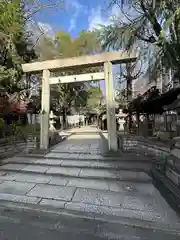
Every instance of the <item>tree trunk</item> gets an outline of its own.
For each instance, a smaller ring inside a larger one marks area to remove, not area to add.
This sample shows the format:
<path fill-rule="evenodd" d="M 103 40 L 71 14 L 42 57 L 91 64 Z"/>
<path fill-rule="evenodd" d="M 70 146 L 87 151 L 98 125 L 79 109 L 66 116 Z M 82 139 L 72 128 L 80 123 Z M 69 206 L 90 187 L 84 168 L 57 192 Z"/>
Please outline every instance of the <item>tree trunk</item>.
<path fill-rule="evenodd" d="M 130 102 L 132 101 L 132 79 L 130 76 L 127 80 L 127 101 Z M 132 112 L 129 112 L 129 125 L 128 123 L 129 132 L 131 132 L 132 128 Z"/>
<path fill-rule="evenodd" d="M 63 114 L 63 129 L 66 129 L 67 125 L 66 123 L 67 115 L 67 111 L 66 107 L 63 107 L 63 112 L 62 110 Z"/>
<path fill-rule="evenodd" d="M 139 135 L 140 122 L 140 114 L 137 110 L 136 114 L 137 124 L 138 129 L 137 130 Z"/>

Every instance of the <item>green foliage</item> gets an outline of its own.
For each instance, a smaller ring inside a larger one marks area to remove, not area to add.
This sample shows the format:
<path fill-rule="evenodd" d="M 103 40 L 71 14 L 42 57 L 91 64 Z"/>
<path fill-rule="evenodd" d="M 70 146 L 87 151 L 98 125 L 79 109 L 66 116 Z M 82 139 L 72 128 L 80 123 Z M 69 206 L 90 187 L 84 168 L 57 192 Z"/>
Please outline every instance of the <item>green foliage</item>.
<path fill-rule="evenodd" d="M 102 26 L 99 32 L 99 38 L 102 43 L 104 48 L 123 49 L 129 49 L 139 47 L 141 55 L 147 60 L 147 53 L 150 60 L 150 70 L 153 72 L 160 69 L 161 65 L 165 68 L 169 69 L 170 67 L 174 69 L 179 69 L 180 61 L 180 4 L 179 0 L 175 0 L 172 2 L 165 0 L 146 1 L 140 0 L 132 0 L 125 3 L 121 0 L 111 1 L 111 6 L 117 5 L 116 6 L 119 10 L 119 16 L 116 15 L 109 26 Z"/>
<path fill-rule="evenodd" d="M 58 56 L 63 58 L 72 57 L 76 56 L 76 54 L 73 48 L 74 47 L 73 44 L 73 40 L 71 38 L 70 34 L 68 32 L 62 31 L 57 31 L 56 34 L 55 38 L 57 42 Z"/>
<path fill-rule="evenodd" d="M 119 90 L 118 90 L 116 95 L 116 99 L 115 99 L 118 104 L 119 104 L 120 108 L 123 108 L 127 106 L 127 99 L 128 93 L 126 89 L 121 89 Z"/>
<path fill-rule="evenodd" d="M 97 40 L 97 34 L 94 32 L 90 32 L 83 30 L 77 38 L 73 39 L 69 33 L 64 31 L 57 31 L 55 36 L 55 40 L 45 37 L 41 38 L 37 47 L 38 54 L 41 60 L 44 60 L 56 58 L 67 58 L 89 54 L 92 54 L 100 51 L 100 46 Z M 87 84 L 83 83 L 72 83 L 70 84 L 61 84 L 51 87 L 51 102 L 58 103 L 58 105 L 67 110 L 74 109 L 78 112 L 82 111 L 86 108 L 87 102 L 89 98 L 89 93 L 87 90 Z M 77 74 L 94 72 L 99 71 L 99 68 L 90 68 L 86 69 L 81 69 L 71 70 L 63 72 L 56 72 L 53 76 L 68 75 L 72 75 Z"/>
<path fill-rule="evenodd" d="M 54 42 L 53 40 L 45 36 L 42 36 L 39 41 L 37 45 L 36 46 L 36 50 L 39 60 L 42 60 L 40 61 L 56 58 L 58 56 L 58 52 Z"/>
<path fill-rule="evenodd" d="M 93 86 L 89 86 L 88 91 L 88 95 L 87 104 L 86 108 L 88 112 L 92 112 L 99 113 L 101 106 L 102 106 L 103 94 L 100 88 L 101 87 Z"/>
<path fill-rule="evenodd" d="M 101 47 L 97 40 L 97 33 L 95 32 L 91 32 L 84 30 L 82 31 L 81 31 L 79 35 L 76 39 L 72 39 L 70 34 L 68 32 L 62 31 L 57 31 L 55 37 L 57 42 L 59 55 L 64 58 L 67 57 L 71 57 L 84 55 L 96 53 L 100 51 Z"/>
<path fill-rule="evenodd" d="M 28 136 L 38 137 L 40 133 L 40 126 L 39 124 L 33 125 L 35 124 L 28 124 L 24 126 L 17 126 L 17 128 L 22 134 L 26 139 Z"/>
<path fill-rule="evenodd" d="M 8 1 L 4 0 L 0 2 L 0 56 L 1 54 L 0 63 L 0 83 L 4 88 L 6 92 L 6 90 L 11 92 L 10 86 L 18 83 L 21 79 L 22 74 L 21 65 L 22 62 L 27 62 L 35 57 L 35 52 L 31 47 L 32 43 L 29 41 L 28 34 L 25 29 L 26 25 L 24 7 L 23 9 L 22 1 L 18 0 Z"/>

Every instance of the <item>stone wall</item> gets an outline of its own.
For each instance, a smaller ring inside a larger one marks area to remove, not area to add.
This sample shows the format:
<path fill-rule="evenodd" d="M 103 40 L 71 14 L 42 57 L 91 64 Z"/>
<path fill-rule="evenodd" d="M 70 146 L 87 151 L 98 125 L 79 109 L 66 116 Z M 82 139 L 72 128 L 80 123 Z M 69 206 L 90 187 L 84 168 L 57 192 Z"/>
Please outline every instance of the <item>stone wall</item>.
<path fill-rule="evenodd" d="M 127 135 L 121 136 L 119 134 L 118 138 L 119 142 L 118 140 L 119 144 L 118 142 L 119 148 L 123 151 L 131 151 L 138 150 L 138 138 L 135 136 L 131 136 Z"/>
<path fill-rule="evenodd" d="M 141 136 L 123 135 L 119 135 L 118 137 L 119 141 L 118 142 L 119 148 L 123 151 L 135 151 L 142 154 L 157 157 L 165 157 L 169 155 L 170 153 L 170 148 L 162 145 L 162 144 L 155 143 L 151 140 L 148 140 L 148 139 Z"/>
<path fill-rule="evenodd" d="M 142 137 L 138 136 L 133 136 L 123 135 L 119 136 L 118 135 L 119 142 L 118 140 L 119 148 L 124 152 L 135 152 L 150 157 L 153 163 L 153 168 L 154 168 L 161 174 L 163 174 L 180 192 L 180 145 L 179 140 L 174 146 L 172 150 L 170 145 L 169 146 L 152 139 L 146 139 Z"/>
<path fill-rule="evenodd" d="M 0 142 L 0 159 L 1 159 L 14 156 L 15 155 L 21 153 L 26 153 L 30 152 L 35 149 L 38 148 L 39 144 L 39 139 L 36 137 L 29 136 L 26 140 L 26 141 L 24 140 L 10 139 L 1 139 Z"/>
<path fill-rule="evenodd" d="M 13 155 L 18 153 L 19 152 L 23 151 L 25 149 L 26 143 L 22 141 L 16 141 L 16 142 L 5 140 L 7 139 L 1 139 L 0 142 L 0 159 L 7 157 L 13 156 Z"/>

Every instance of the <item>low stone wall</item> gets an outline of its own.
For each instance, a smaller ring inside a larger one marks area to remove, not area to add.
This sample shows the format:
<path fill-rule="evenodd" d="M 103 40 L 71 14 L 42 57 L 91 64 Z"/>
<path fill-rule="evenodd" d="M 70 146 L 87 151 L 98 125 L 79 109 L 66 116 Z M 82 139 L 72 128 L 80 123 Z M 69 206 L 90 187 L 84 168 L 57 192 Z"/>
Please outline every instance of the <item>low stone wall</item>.
<path fill-rule="evenodd" d="M 154 168 L 162 174 L 180 191 L 180 144 L 176 143 L 173 149 L 170 148 L 172 147 L 161 143 L 156 140 L 151 139 L 146 139 L 140 136 L 120 135 L 118 136 L 118 140 L 119 148 L 124 152 L 134 152 L 142 154 L 146 156 L 149 156 L 153 163 L 153 168 Z"/>
<path fill-rule="evenodd" d="M 36 152 L 40 150 L 40 137 L 38 136 L 34 136 L 30 135 L 25 139 L 16 139 L 16 138 L 12 140 L 10 137 L 6 139 L 0 139 L 0 159 L 11 157 L 17 154 L 26 154 L 31 153 L 35 151 Z M 66 133 L 60 132 L 62 133 L 56 132 L 52 135 L 53 134 L 50 134 L 49 143 L 49 147 L 51 147 L 57 144 L 65 139 L 73 133 Z"/>
<path fill-rule="evenodd" d="M 21 153 L 27 153 L 33 150 L 34 149 L 38 148 L 39 144 L 39 140 L 37 137 L 29 136 L 26 140 L 14 139 L 9 138 L 5 139 L 0 139 L 0 159 L 1 159 L 14 156 L 15 155 Z"/>
<path fill-rule="evenodd" d="M 120 146 L 122 147 L 120 147 L 123 151 L 127 151 L 138 150 L 138 138 L 134 136 L 123 136 L 120 141 Z"/>
<path fill-rule="evenodd" d="M 4 141 L 0 141 L 0 159 L 7 157 L 13 156 L 13 155 L 18 153 L 19 152 L 25 151 L 24 150 L 26 146 L 26 143 L 22 141 L 23 142 L 18 141 L 20 142 L 16 142 L 16 144 L 9 142 Z"/>
<path fill-rule="evenodd" d="M 118 144 L 120 149 L 124 152 L 135 151 L 142 154 L 157 157 L 167 157 L 170 153 L 170 148 L 168 147 L 166 147 L 161 144 L 153 143 L 153 141 L 151 140 L 145 139 L 144 137 L 132 135 L 118 135 Z"/>

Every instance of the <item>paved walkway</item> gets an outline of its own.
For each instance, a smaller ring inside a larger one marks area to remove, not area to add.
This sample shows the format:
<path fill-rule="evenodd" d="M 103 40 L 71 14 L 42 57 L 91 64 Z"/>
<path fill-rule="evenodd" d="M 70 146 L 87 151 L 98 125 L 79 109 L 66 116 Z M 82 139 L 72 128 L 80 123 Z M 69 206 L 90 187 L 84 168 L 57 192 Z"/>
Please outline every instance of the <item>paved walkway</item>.
<path fill-rule="evenodd" d="M 156 228 L 176 228 L 180 227 L 180 222 L 178 217 L 161 196 L 157 189 L 153 186 L 151 177 L 148 175 L 151 165 L 148 158 L 130 154 L 115 156 L 106 156 L 101 155 L 103 147 L 102 134 L 99 134 L 98 130 L 92 127 L 85 127 L 79 129 L 65 141 L 57 145 L 44 157 L 40 157 L 35 155 L 30 157 L 16 157 L 5 160 L 3 165 L 0 168 L 0 200 L 7 204 L 8 202 L 32 204 L 35 208 L 52 209 L 65 213 L 69 212 L 97 218 L 103 218 L 108 220 L 113 219 L 129 224 L 145 226 Z"/>

